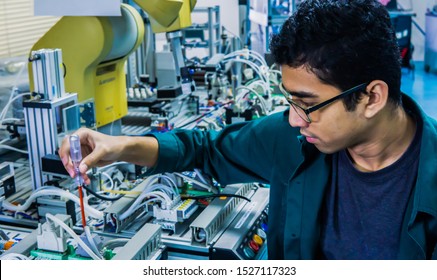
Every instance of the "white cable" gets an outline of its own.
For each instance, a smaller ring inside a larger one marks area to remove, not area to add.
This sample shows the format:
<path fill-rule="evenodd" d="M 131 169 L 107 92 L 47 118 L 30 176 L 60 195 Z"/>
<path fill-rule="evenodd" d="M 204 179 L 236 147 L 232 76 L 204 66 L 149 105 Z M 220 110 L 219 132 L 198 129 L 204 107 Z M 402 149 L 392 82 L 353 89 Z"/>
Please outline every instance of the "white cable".
<path fill-rule="evenodd" d="M 166 194 L 168 193 L 156 191 L 151 191 L 149 192 L 144 192 L 138 197 L 142 196 L 142 199 L 138 199 L 134 202 L 139 202 L 145 197 L 154 196 L 160 198 L 164 202 L 166 207 L 170 207 L 172 202 L 172 199 Z"/>
<path fill-rule="evenodd" d="M 176 194 L 179 194 L 179 191 L 177 187 L 177 183 L 170 177 L 168 175 L 162 174 L 161 173 L 160 178 L 161 178 L 166 180 L 171 183 L 171 184 L 174 188 Z"/>
<path fill-rule="evenodd" d="M 142 207 L 144 207 L 148 204 L 152 202 L 159 201 L 163 202 L 162 201 L 162 200 L 158 198 L 154 197 L 156 198 L 151 198 L 146 200 L 142 203 L 137 206 L 136 209 L 135 209 L 131 212 L 135 212 L 138 209 Z"/>
<path fill-rule="evenodd" d="M 238 50 L 234 53 L 239 53 L 244 54 L 246 52 L 250 55 L 258 58 L 266 64 L 265 60 L 261 54 L 257 52 L 247 49 L 243 50 Z"/>
<path fill-rule="evenodd" d="M 22 62 L 22 66 L 19 71 L 15 77 L 14 82 L 11 88 L 11 92 L 9 100 L 11 100 L 14 93 L 17 88 L 18 91 L 17 83 L 18 85 L 18 80 L 19 80 L 22 74 L 26 68 L 27 63 L 23 61 Z"/>
<path fill-rule="evenodd" d="M 266 68 L 260 68 L 263 66 L 259 66 L 257 65 L 253 62 L 249 60 L 238 58 L 237 58 L 233 61 L 240 62 L 247 64 L 253 68 L 255 70 L 262 80 L 263 80 L 267 83 L 268 82 L 268 78 L 266 73 L 265 72 L 267 71 L 264 71 L 264 74 L 262 70 Z"/>
<path fill-rule="evenodd" d="M 2 207 L 7 210 L 16 211 L 25 211 L 29 208 L 31 204 L 37 197 L 44 196 L 54 195 L 62 197 L 67 198 L 73 201 L 80 206 L 80 202 L 78 197 L 71 193 L 60 189 L 50 189 L 42 188 L 44 189 L 39 189 L 32 193 L 26 201 L 25 203 L 19 206 L 14 205 L 7 201 L 3 201 Z M 87 210 L 86 213 L 90 216 L 97 219 L 103 219 L 103 214 L 99 211 L 90 206 L 86 203 L 84 203 L 85 209 Z"/>
<path fill-rule="evenodd" d="M 222 61 L 233 60 L 239 59 L 251 62 L 257 66 L 257 67 L 266 66 L 265 62 L 256 57 L 246 57 L 246 55 L 242 54 L 239 54 L 235 55 L 227 55 L 224 57 L 223 57 Z M 259 63 L 260 65 L 256 64 Z"/>
<path fill-rule="evenodd" d="M 161 173 L 159 177 L 166 180 L 166 181 L 171 183 L 171 185 L 177 188 L 177 184 L 176 183 L 172 178 L 167 175 L 163 174 L 162 175 Z"/>
<path fill-rule="evenodd" d="M 265 85 L 263 81 L 258 80 L 253 82 L 249 85 L 247 87 L 255 90 L 257 86 L 261 87 L 262 90 L 265 90 L 264 85 Z M 269 108 L 267 101 L 270 100 L 271 96 L 271 92 L 270 85 L 268 89 L 265 93 L 267 97 L 267 99 L 262 98 L 261 102 L 265 102 L 264 103 L 267 109 L 268 108 Z M 259 93 L 259 91 L 256 92 Z M 244 87 L 243 85 L 242 87 Z"/>
<path fill-rule="evenodd" d="M 136 211 L 149 202 L 151 202 L 151 200 L 146 200 L 146 201 L 140 204 L 139 202 L 135 204 L 133 204 L 123 213 L 117 218 L 120 220 L 124 220 L 131 215 Z M 159 201 L 164 204 L 164 200 L 162 198 L 152 195 L 150 196 L 154 197 L 153 200 L 154 201 Z"/>
<path fill-rule="evenodd" d="M 271 104 L 269 104 L 269 101 L 271 101 L 271 95 L 272 89 L 271 91 L 270 86 L 267 92 L 266 91 L 267 97 L 267 99 L 264 98 L 260 101 L 263 102 L 264 102 L 266 109 L 269 108 L 271 108 Z M 258 80 L 259 81 L 255 81 L 249 85 L 248 84 L 248 88 L 255 89 L 256 86 L 264 87 L 264 83 L 263 82 Z"/>
<path fill-rule="evenodd" d="M 279 80 L 281 79 L 282 75 L 282 74 L 279 70 L 269 69 L 269 74 L 276 74 L 275 81 L 273 82 L 277 85 L 279 85 Z M 269 75 L 269 79 L 271 80 L 273 79 L 270 79 L 271 75 Z"/>
<path fill-rule="evenodd" d="M 23 94 L 19 94 L 14 97 L 10 99 L 3 109 L 0 114 L 0 120 L 2 120 L 6 117 L 7 111 L 9 107 L 13 102 L 14 101 L 19 98 L 28 95 L 32 94 L 30 93 L 21 93 Z"/>
<path fill-rule="evenodd" d="M 137 207 L 142 201 L 145 197 L 154 197 L 158 199 L 160 201 L 165 204 L 166 207 L 171 205 L 171 200 L 165 193 L 153 191 L 151 192 L 144 192 L 140 195 L 137 198 L 131 206 L 123 213 L 119 216 L 119 220 L 123 220 L 130 216 L 133 212 L 137 210 L 139 207 Z"/>
<path fill-rule="evenodd" d="M 115 162 L 111 164 L 97 168 L 98 171 L 102 171 L 102 170 L 106 169 L 119 165 L 131 164 L 131 163 L 123 161 L 117 161 L 119 162 Z"/>
<path fill-rule="evenodd" d="M 169 195 L 178 197 L 179 195 L 173 188 L 163 184 L 154 184 L 150 189 L 150 191 L 160 190 L 164 192 Z"/>
<path fill-rule="evenodd" d="M 171 205 L 171 200 L 167 195 L 167 198 L 163 197 L 164 196 L 160 194 L 164 194 L 166 193 L 151 192 L 150 191 L 154 184 L 156 184 L 159 180 L 160 174 L 156 174 L 158 175 L 153 175 L 146 178 L 144 182 L 145 186 L 145 187 L 143 191 L 136 199 L 127 210 L 118 217 L 119 220 L 123 220 L 128 217 L 139 208 L 142 206 L 138 206 L 144 198 L 152 194 L 152 196 L 157 197 L 158 200 L 167 205 Z"/>
<path fill-rule="evenodd" d="M 19 149 L 16 148 L 8 145 L 2 144 L 0 144 L 0 149 L 5 149 L 14 151 L 25 154 L 28 154 L 28 151 Z"/>
<path fill-rule="evenodd" d="M 143 207 L 147 207 L 147 204 L 157 201 L 161 201 L 162 203 L 162 200 L 158 198 L 152 198 L 145 200 L 143 203 L 139 204 L 136 208 L 131 211 L 132 213 L 128 215 L 130 215 L 138 209 L 142 208 Z M 144 212 L 140 214 L 137 218 L 141 217 L 143 214 L 148 212 L 147 208 L 146 211 L 142 211 Z"/>
<path fill-rule="evenodd" d="M 249 84 L 245 85 L 246 86 L 250 87 L 251 88 L 255 88 L 255 86 L 259 86 L 263 88 L 265 84 L 265 82 L 261 80 L 258 80 L 254 81 Z"/>
<path fill-rule="evenodd" d="M 235 98 L 235 102 L 238 103 L 250 92 L 256 95 L 261 103 L 264 103 L 263 106 L 268 106 L 263 102 L 265 102 L 264 98 L 255 90 L 253 88 L 245 86 L 240 86 L 235 89 L 238 92 L 242 90 L 246 90 L 249 92 L 245 92 L 241 94 L 237 94 L 237 97 Z"/>
<path fill-rule="evenodd" d="M 230 60 L 236 60 L 247 61 L 254 64 L 255 65 L 257 69 L 269 69 L 264 59 L 262 58 L 254 57 L 250 57 L 250 55 L 247 59 L 245 56 L 247 55 L 240 54 L 235 56 L 224 57 L 223 61 Z M 260 64 L 259 66 L 257 63 L 257 62 Z"/>
<path fill-rule="evenodd" d="M 239 62 L 244 63 L 248 65 L 253 69 L 255 70 L 255 71 L 258 75 L 265 83 L 263 87 L 267 94 L 268 93 L 269 93 L 270 84 L 269 79 L 270 78 L 266 77 L 266 74 L 262 74 L 262 70 L 255 64 L 252 62 L 251 61 L 238 58 L 233 59 L 229 60 L 229 62 Z"/>
<path fill-rule="evenodd" d="M 16 118 L 5 118 L 7 119 L 2 119 L 0 122 L 0 124 L 3 124 L 4 122 L 11 121 L 19 121 L 22 119 Z"/>
<path fill-rule="evenodd" d="M 103 257 L 100 253 L 91 234 L 89 226 L 85 226 L 85 227 L 84 231 L 89 244 L 90 244 L 90 249 L 101 259 L 103 259 Z"/>
<path fill-rule="evenodd" d="M 120 246 L 124 246 L 126 243 L 130 241 L 130 239 L 124 238 L 117 238 L 110 240 L 105 243 L 104 243 L 102 247 L 106 247 L 110 249 L 113 249 Z"/>
<path fill-rule="evenodd" d="M 7 253 L 7 252 L 0 256 L 0 260 L 31 260 L 28 257 L 22 254 L 16 253 Z"/>
<path fill-rule="evenodd" d="M 144 181 L 145 187 L 146 185 L 145 189 L 150 186 L 158 182 L 159 180 L 159 176 L 160 176 L 158 173 L 157 175 L 153 175 L 146 178 Z"/>
<path fill-rule="evenodd" d="M 240 56 L 252 58 L 257 61 L 262 65 L 268 66 L 264 58 L 258 53 L 253 51 L 247 50 L 237 50 L 225 56 L 224 59 L 236 57 L 240 57 Z"/>
<path fill-rule="evenodd" d="M 280 76 L 281 78 L 282 74 L 281 71 L 273 69 L 268 70 L 272 73 L 274 73 Z"/>
<path fill-rule="evenodd" d="M 177 195 L 174 191 L 174 189 L 166 185 L 162 184 L 155 184 L 157 185 L 153 185 L 150 189 L 150 191 L 160 191 L 167 194 L 167 195 L 172 196 L 177 196 Z"/>
<path fill-rule="evenodd" d="M 241 87 L 237 87 L 236 90 L 237 92 L 244 89 L 249 91 L 256 95 L 257 97 L 260 101 L 261 106 L 265 114 L 267 115 L 268 111 L 267 106 L 263 97 L 257 92 L 253 89 L 245 86 L 239 86 Z M 237 95 L 236 101 L 237 105 L 240 101 L 246 94 L 242 95 Z M 240 96 L 242 97 L 239 97 Z"/>
<path fill-rule="evenodd" d="M 51 221 L 57 224 L 65 230 L 84 250 L 89 256 L 95 260 L 100 260 L 103 258 L 101 258 L 94 253 L 88 245 L 84 243 L 76 233 L 67 225 L 64 222 L 53 215 L 49 213 L 46 213 L 46 219 Z"/>
<path fill-rule="evenodd" d="M 110 185 L 109 189 L 112 190 L 114 187 L 114 182 L 112 178 L 105 172 L 101 172 L 101 174 L 105 176 L 110 181 Z"/>
<path fill-rule="evenodd" d="M 254 69 L 258 74 L 259 71 L 259 74 L 261 71 L 261 70 L 260 66 L 253 62 L 253 61 L 246 59 L 238 57 L 234 57 L 236 58 L 230 58 L 222 60 L 225 62 L 240 62 L 248 64 L 250 67 Z M 261 77 L 264 77 L 261 74 L 258 75 Z"/>

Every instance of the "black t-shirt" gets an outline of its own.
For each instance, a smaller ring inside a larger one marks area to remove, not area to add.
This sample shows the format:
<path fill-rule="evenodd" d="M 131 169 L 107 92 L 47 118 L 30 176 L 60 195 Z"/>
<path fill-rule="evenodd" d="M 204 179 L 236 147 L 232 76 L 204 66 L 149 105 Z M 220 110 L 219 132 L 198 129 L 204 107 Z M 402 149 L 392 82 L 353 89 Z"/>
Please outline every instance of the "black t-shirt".
<path fill-rule="evenodd" d="M 353 165 L 346 150 L 341 151 L 334 157 L 333 172 L 334 176 L 325 196 L 325 203 L 322 214 L 321 251 L 323 258 L 328 259 L 396 259 L 398 253 L 401 229 L 404 216 L 410 195 L 415 184 L 418 170 L 421 136 L 421 124 L 418 124 L 415 137 L 406 152 L 396 162 L 385 168 L 374 172 L 360 172 Z"/>

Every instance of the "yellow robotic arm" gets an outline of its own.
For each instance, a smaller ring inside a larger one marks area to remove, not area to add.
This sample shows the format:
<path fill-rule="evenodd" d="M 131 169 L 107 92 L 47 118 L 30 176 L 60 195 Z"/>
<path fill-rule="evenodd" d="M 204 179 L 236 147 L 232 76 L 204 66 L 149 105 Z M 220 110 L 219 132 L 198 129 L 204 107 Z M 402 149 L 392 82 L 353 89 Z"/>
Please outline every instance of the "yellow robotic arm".
<path fill-rule="evenodd" d="M 102 127 L 122 118 L 127 112 L 126 84 L 124 66 L 128 57 L 142 42 L 144 35 L 144 23 L 139 13 L 132 6 L 121 4 L 122 17 L 82 16 L 76 17 L 64 16 L 32 47 L 31 51 L 46 48 L 52 49 L 57 48 L 62 49 L 64 63 L 66 68 L 65 83 L 66 92 L 77 92 L 80 102 L 94 97 L 96 112 L 96 127 Z M 150 15 L 153 33 L 165 32 L 169 33 L 176 32 L 172 39 L 178 72 L 184 64 L 180 47 L 179 36 L 177 31 L 191 25 L 191 13 L 197 1 L 193 0 L 135 0 L 136 3 Z M 33 91 L 32 67 L 29 67 L 30 83 Z"/>
<path fill-rule="evenodd" d="M 144 23 L 139 13 L 132 6 L 121 4 L 121 16 L 114 17 L 102 16 L 64 16 L 45 34 L 32 46 L 32 51 L 46 48 L 53 49 L 57 48 L 62 49 L 64 63 L 66 68 L 65 81 L 65 88 L 67 92 L 77 92 L 80 102 L 91 98 L 95 100 L 96 118 L 96 126 L 101 127 L 120 119 L 127 114 L 126 82 L 124 66 L 128 57 L 142 42 L 144 35 Z M 32 67 L 29 67 L 31 90 L 34 89 Z"/>
<path fill-rule="evenodd" d="M 153 32 L 156 33 L 170 32 L 175 31 L 191 26 L 191 13 L 194 7 L 198 0 L 134 0 L 142 9 L 148 13 L 151 18 L 151 23 Z"/>

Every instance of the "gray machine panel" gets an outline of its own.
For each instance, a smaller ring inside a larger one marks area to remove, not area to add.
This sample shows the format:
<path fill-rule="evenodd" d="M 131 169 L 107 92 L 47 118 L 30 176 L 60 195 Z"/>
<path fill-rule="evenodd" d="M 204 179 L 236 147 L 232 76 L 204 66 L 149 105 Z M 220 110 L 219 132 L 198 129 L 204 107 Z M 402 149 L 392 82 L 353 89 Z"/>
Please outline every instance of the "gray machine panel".
<path fill-rule="evenodd" d="M 211 246 L 210 253 L 210 259 L 265 259 L 266 257 L 267 242 L 265 238 L 265 232 L 263 228 L 267 223 L 267 216 L 269 196 L 269 189 L 265 188 L 259 188 L 251 198 L 251 202 L 248 202 L 238 214 L 238 215 L 215 243 Z M 257 235 L 256 240 L 258 242 L 257 246 L 253 245 L 254 235 Z M 262 245 L 259 238 L 262 231 Z M 255 250 L 251 246 L 256 247 Z"/>

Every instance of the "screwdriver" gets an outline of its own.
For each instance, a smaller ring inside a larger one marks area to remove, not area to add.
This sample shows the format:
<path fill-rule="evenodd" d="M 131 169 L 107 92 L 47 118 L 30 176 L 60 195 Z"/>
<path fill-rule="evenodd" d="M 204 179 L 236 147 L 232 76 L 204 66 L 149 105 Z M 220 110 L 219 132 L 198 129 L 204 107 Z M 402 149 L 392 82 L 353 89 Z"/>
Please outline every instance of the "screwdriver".
<path fill-rule="evenodd" d="M 82 225 L 85 230 L 86 224 L 86 222 L 84 206 L 82 186 L 83 184 L 83 179 L 80 173 L 79 166 L 82 159 L 81 147 L 80 140 L 79 136 L 77 134 L 73 134 L 69 136 L 70 148 L 70 155 L 75 172 L 75 178 L 78 189 L 80 204 L 82 221 Z"/>
<path fill-rule="evenodd" d="M 75 173 L 75 177 L 76 183 L 78 186 L 82 186 L 83 182 L 83 178 L 82 178 L 79 170 L 79 166 L 82 159 L 81 147 L 80 140 L 79 136 L 77 134 L 73 134 L 69 136 L 70 148 L 70 155 L 74 169 Z"/>

